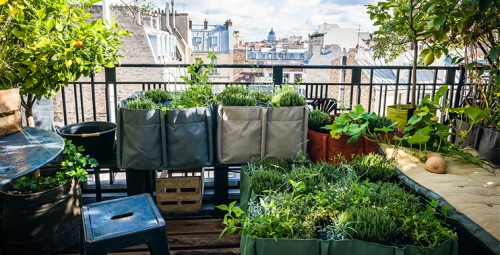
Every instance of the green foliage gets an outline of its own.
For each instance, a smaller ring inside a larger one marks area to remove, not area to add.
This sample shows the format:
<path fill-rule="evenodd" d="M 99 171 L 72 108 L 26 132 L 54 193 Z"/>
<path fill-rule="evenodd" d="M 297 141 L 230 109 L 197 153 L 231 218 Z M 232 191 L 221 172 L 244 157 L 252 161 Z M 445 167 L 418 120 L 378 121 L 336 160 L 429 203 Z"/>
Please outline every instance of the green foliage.
<path fill-rule="evenodd" d="M 196 58 L 195 63 L 190 64 L 187 68 L 187 73 L 188 71 L 189 76 L 181 76 L 184 82 L 189 85 L 211 85 L 211 82 L 209 78 L 210 74 L 215 67 L 213 61 L 217 59 L 217 56 L 211 52 L 208 52 L 207 58 L 212 62 L 209 64 L 205 64 L 201 58 Z"/>
<path fill-rule="evenodd" d="M 256 194 L 260 195 L 265 193 L 265 191 L 274 190 L 282 190 L 286 182 L 286 181 L 280 171 L 272 169 L 266 170 L 268 169 L 262 169 L 253 173 L 250 179 L 250 183 L 253 190 Z"/>
<path fill-rule="evenodd" d="M 326 179 L 324 175 L 316 169 L 311 167 L 294 167 L 291 171 L 287 176 L 290 180 L 303 183 L 304 185 L 303 193 L 306 194 L 314 192 L 315 188 L 323 186 L 326 182 Z"/>
<path fill-rule="evenodd" d="M 243 86 L 229 86 L 222 91 L 217 97 L 219 103 L 224 106 L 256 106 L 257 102 L 255 98 L 251 92 L 247 88 Z"/>
<path fill-rule="evenodd" d="M 414 244 L 418 246 L 431 248 L 440 244 L 447 240 L 456 240 L 457 236 L 455 232 L 449 228 L 447 222 L 446 224 L 447 213 L 450 208 L 449 206 L 443 206 L 439 212 L 438 210 L 439 202 L 433 199 L 426 205 L 424 210 L 415 211 L 413 215 L 405 215 L 401 228 L 404 235 Z"/>
<path fill-rule="evenodd" d="M 392 162 L 390 162 L 384 157 L 378 154 L 368 154 L 370 155 L 361 156 L 357 157 L 351 164 L 359 176 L 364 179 L 368 179 L 373 182 L 381 181 L 386 182 L 392 180 L 396 175 L 396 168 Z"/>
<path fill-rule="evenodd" d="M 88 176 L 87 168 L 93 168 L 98 165 L 97 161 L 88 155 L 84 156 L 83 153 L 84 149 L 83 146 L 76 147 L 71 140 L 67 140 L 62 153 L 66 155 L 64 161 L 61 162 L 61 171 L 59 171 L 53 176 L 40 176 L 34 177 L 24 176 L 14 181 L 11 191 L 16 194 L 26 194 L 39 192 L 63 185 L 73 178 L 79 183 L 86 181 Z"/>
<path fill-rule="evenodd" d="M 281 158 L 271 157 L 266 157 L 264 158 L 255 164 L 262 166 L 261 167 L 265 170 L 275 170 L 284 174 L 286 174 L 290 172 L 290 168 L 288 162 L 285 160 Z"/>
<path fill-rule="evenodd" d="M 131 100 L 126 103 L 124 107 L 125 109 L 136 110 L 144 110 L 161 109 L 164 105 L 160 103 L 156 103 L 151 99 L 144 96 L 140 96 L 135 99 Z"/>
<path fill-rule="evenodd" d="M 309 129 L 317 131 L 318 129 L 319 131 L 321 127 L 323 127 L 327 125 L 331 122 L 331 119 L 329 114 L 323 111 L 318 109 L 313 109 L 315 110 L 310 110 L 308 113 L 308 125 Z"/>
<path fill-rule="evenodd" d="M 144 97 L 151 99 L 154 103 L 160 104 L 164 104 L 166 101 L 171 100 L 175 97 L 174 96 L 172 92 L 167 91 L 163 89 L 154 89 L 152 90 L 148 90 L 144 92 Z"/>
<path fill-rule="evenodd" d="M 397 226 L 389 213 L 384 210 L 379 208 L 365 207 L 353 206 L 344 211 L 339 217 L 339 222 L 342 224 L 351 224 L 352 229 L 347 230 L 352 237 L 365 241 L 379 243 L 387 243 L 396 233 Z"/>
<path fill-rule="evenodd" d="M 383 129 L 385 127 L 390 127 L 394 124 L 393 123 L 388 117 L 384 116 L 377 116 L 374 118 L 368 119 L 369 124 L 368 125 L 368 129 L 371 134 L 380 132 L 379 129 Z"/>
<path fill-rule="evenodd" d="M 277 106 L 281 107 L 294 106 L 302 106 L 306 105 L 306 102 L 304 97 L 298 94 L 298 92 L 292 91 L 287 91 L 287 92 L 279 94 L 274 98 L 273 97 L 272 103 Z"/>
<path fill-rule="evenodd" d="M 368 133 L 369 120 L 377 118 L 377 116 L 374 112 L 370 113 L 366 112 L 366 111 L 361 104 L 357 104 L 349 113 L 343 113 L 334 119 L 333 124 L 324 126 L 325 129 L 330 130 L 332 137 L 339 136 L 343 134 L 350 136 L 347 143 L 351 143 L 356 141 L 364 135 Z"/>
<path fill-rule="evenodd" d="M 208 84 L 196 84 L 189 87 L 181 93 L 179 101 L 172 101 L 173 105 L 177 106 L 177 108 L 189 108 L 202 107 L 210 105 L 214 100 L 214 96 L 212 92 L 212 86 Z"/>
<path fill-rule="evenodd" d="M 3 41 L 0 45 L 0 59 L 1 65 L 0 84 L 7 84 L 13 88 L 19 87 L 21 94 L 28 97 L 21 102 L 27 110 L 26 118 L 31 117 L 31 111 L 34 101 L 44 96 L 48 98 L 52 96 L 70 81 L 75 81 L 84 76 L 88 76 L 92 73 L 100 71 L 102 67 L 114 67 L 115 63 L 120 63 L 122 56 L 118 51 L 122 43 L 121 37 L 130 34 L 125 31 L 115 22 L 110 22 L 109 27 L 100 19 L 93 19 L 87 9 L 98 0 L 72 1 L 46 0 L 42 1 L 19 0 L 0 1 L 0 37 Z"/>

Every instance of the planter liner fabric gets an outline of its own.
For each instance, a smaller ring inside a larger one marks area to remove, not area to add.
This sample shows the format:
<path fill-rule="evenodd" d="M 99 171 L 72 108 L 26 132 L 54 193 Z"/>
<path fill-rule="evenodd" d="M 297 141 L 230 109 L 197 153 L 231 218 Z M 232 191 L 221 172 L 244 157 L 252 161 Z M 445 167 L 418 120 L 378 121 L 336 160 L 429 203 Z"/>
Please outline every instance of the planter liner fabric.
<path fill-rule="evenodd" d="M 217 117 L 217 158 L 220 163 L 227 164 L 243 164 L 258 161 L 267 156 L 274 157 L 279 157 L 289 162 L 296 158 L 300 151 L 306 152 L 307 146 L 306 138 L 308 113 L 306 106 L 286 107 L 278 107 L 268 108 L 264 107 L 226 106 L 219 106 Z"/>
<path fill-rule="evenodd" d="M 401 248 L 394 246 L 389 246 L 373 243 L 357 240 L 332 240 L 326 241 L 318 239 L 277 239 L 277 241 L 271 238 L 254 238 L 248 235 L 241 235 L 240 247 L 241 255 L 272 255 L 276 254 L 299 255 L 305 254 L 310 255 L 368 255 L 372 254 L 383 255 L 415 255 L 419 254 L 436 255 L 458 255 L 458 245 L 457 241 L 447 241 L 440 245 L 431 249 L 408 245 Z"/>
<path fill-rule="evenodd" d="M 247 212 L 248 206 L 249 201 L 257 196 L 253 191 L 251 187 L 250 181 L 250 177 L 245 170 L 247 166 L 245 165 L 241 167 L 240 176 L 240 207 L 243 211 Z"/>
<path fill-rule="evenodd" d="M 212 111 L 210 107 L 190 108 L 169 111 L 166 116 L 160 109 L 150 110 L 131 110 L 122 108 L 127 102 L 140 96 L 143 92 L 139 92 L 120 102 L 118 107 L 117 122 L 117 166 L 122 169 L 148 170 L 171 169 L 185 169 L 209 166 L 213 163 L 213 130 Z"/>
<path fill-rule="evenodd" d="M 481 167 L 457 157 L 444 157 L 447 164 L 446 174 L 437 174 L 431 173 L 425 170 L 425 164 L 400 149 L 396 153 L 394 148 L 385 144 L 380 144 L 381 152 L 385 155 L 392 155 L 396 157 L 395 164 L 398 169 L 398 177 L 404 184 L 417 193 L 427 198 L 433 198 L 440 201 L 440 206 L 448 205 L 452 208 L 447 212 L 454 220 L 496 254 L 500 254 L 500 219 L 499 215 L 500 209 L 500 169 L 486 164 Z M 475 156 L 479 154 L 471 148 L 467 152 Z"/>

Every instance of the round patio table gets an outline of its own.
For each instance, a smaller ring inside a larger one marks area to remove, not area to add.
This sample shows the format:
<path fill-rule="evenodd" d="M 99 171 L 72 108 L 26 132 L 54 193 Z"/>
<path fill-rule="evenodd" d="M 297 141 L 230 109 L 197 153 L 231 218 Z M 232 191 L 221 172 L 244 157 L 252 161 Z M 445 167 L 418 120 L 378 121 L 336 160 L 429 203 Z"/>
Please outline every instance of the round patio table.
<path fill-rule="evenodd" d="M 62 137 L 53 132 L 42 129 L 30 127 L 23 127 L 23 129 L 19 132 L 0 138 L 0 186 L 5 184 L 14 179 L 29 173 L 41 167 L 52 160 L 60 154 L 64 147 L 64 141 Z"/>

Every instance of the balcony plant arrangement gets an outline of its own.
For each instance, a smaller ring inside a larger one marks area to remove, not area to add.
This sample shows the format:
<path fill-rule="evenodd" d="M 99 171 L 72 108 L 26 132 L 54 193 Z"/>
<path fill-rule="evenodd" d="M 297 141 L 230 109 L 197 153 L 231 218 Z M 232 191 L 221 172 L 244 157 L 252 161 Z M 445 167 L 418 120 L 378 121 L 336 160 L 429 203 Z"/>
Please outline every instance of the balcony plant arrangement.
<path fill-rule="evenodd" d="M 119 168 L 142 170 L 177 169 L 197 168 L 211 165 L 213 160 L 213 136 L 214 124 L 212 114 L 213 97 L 211 84 L 208 76 L 215 65 L 212 64 L 205 66 L 201 58 L 188 67 L 189 76 L 183 77 L 187 87 L 183 92 L 171 92 L 161 89 L 151 90 L 137 93 L 119 103 L 117 119 L 117 163 Z M 215 54 L 210 54 L 209 58 L 215 58 Z"/>
<path fill-rule="evenodd" d="M 22 97 L 22 105 L 25 110 L 26 122 L 28 126 L 34 126 L 32 108 L 35 102 L 43 97 L 49 98 L 71 81 L 75 81 L 94 72 L 98 72 L 104 67 L 113 67 L 115 63 L 119 63 L 121 56 L 118 51 L 122 43 L 120 39 L 124 36 L 130 34 L 114 22 L 105 23 L 100 19 L 91 20 L 92 16 L 86 9 L 98 1 L 94 0 L 82 1 L 60 1 L 54 0 L 44 1 L 8 0 L 0 2 L 0 22 L 2 42 L 0 46 L 2 61 L 2 73 L 0 77 L 0 87 L 5 88 L 18 88 Z"/>
<path fill-rule="evenodd" d="M 457 234 L 446 224 L 448 207 L 444 207 L 440 211 L 436 199 L 420 203 L 420 198 L 405 190 L 393 182 L 396 172 L 394 165 L 382 156 L 373 154 L 360 157 L 348 164 L 340 164 L 336 166 L 325 163 L 295 166 L 281 176 L 285 181 L 280 181 L 273 187 L 267 185 L 261 186 L 268 191 L 250 201 L 246 212 L 233 203 L 216 207 L 227 212 L 223 220 L 226 227 L 220 235 L 236 233 L 241 235 L 240 250 L 242 254 L 391 254 L 399 253 L 410 254 L 458 254 Z"/>
<path fill-rule="evenodd" d="M 80 209 L 82 205 L 82 192 L 79 184 L 86 181 L 88 174 L 86 168 L 93 168 L 98 165 L 97 161 L 88 155 L 84 155 L 84 150 L 82 146 L 77 147 L 68 139 L 63 150 L 64 157 L 60 169 L 56 167 L 41 169 L 41 175 L 36 177 L 23 176 L 3 186 L 0 191 L 3 197 L 1 205 L 3 209 L 1 213 L 0 245 L 2 254 L 47 254 L 66 249 L 79 241 L 79 231 L 81 222 Z"/>
<path fill-rule="evenodd" d="M 331 137 L 328 141 L 333 144 L 333 150 L 331 155 L 342 153 L 345 158 L 350 161 L 354 159 L 356 155 L 367 154 L 374 151 L 374 142 L 394 142 L 390 137 L 394 136 L 395 127 L 398 123 L 397 122 L 393 123 L 389 120 L 378 116 L 374 113 L 370 113 L 365 110 L 361 104 L 354 107 L 351 111 L 336 116 L 331 124 L 323 126 L 322 128 L 328 131 Z"/>
<path fill-rule="evenodd" d="M 271 93 L 260 91 L 251 91 L 244 87 L 232 86 L 227 87 L 217 98 L 219 104 L 217 112 L 217 155 L 219 163 L 230 164 L 244 164 L 258 161 L 266 157 L 276 157 L 291 162 L 302 153 L 306 151 L 307 120 L 308 116 L 305 99 L 297 93 L 297 86 L 286 84 Z"/>

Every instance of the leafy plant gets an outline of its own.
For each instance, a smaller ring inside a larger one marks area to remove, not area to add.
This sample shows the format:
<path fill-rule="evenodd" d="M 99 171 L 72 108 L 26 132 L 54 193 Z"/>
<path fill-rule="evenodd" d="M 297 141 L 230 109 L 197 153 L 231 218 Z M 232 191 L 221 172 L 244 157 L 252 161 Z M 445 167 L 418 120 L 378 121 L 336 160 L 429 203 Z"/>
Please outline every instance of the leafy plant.
<path fill-rule="evenodd" d="M 151 99 L 154 103 L 160 104 L 164 104 L 166 101 L 171 100 L 174 98 L 174 94 L 171 92 L 167 91 L 163 89 L 154 89 L 152 90 L 148 90 L 144 92 L 144 97 Z"/>
<path fill-rule="evenodd" d="M 327 125 L 331 122 L 331 119 L 329 114 L 323 111 L 318 109 L 313 109 L 315 110 L 310 110 L 308 113 L 308 125 L 309 129 L 316 131 L 320 131 L 322 127 L 323 127 Z M 325 131 L 327 130 L 322 130 Z"/>
<path fill-rule="evenodd" d="M 395 235 L 397 227 L 391 216 L 385 210 L 378 208 L 354 206 L 347 209 L 347 210 L 340 214 L 339 218 L 339 222 L 344 225 L 349 223 L 352 228 L 347 230 L 352 237 L 365 241 L 379 243 L 383 244 L 386 243 Z"/>
<path fill-rule="evenodd" d="M 295 91 L 287 91 L 283 93 L 279 93 L 276 97 L 272 99 L 272 103 L 277 106 L 281 107 L 294 106 L 302 106 L 306 105 L 306 103 L 305 98 Z"/>
<path fill-rule="evenodd" d="M 273 157 L 266 157 L 264 158 L 255 164 L 262 166 L 261 167 L 265 170 L 276 170 L 281 173 L 286 174 L 290 172 L 290 168 L 288 162 L 281 158 Z"/>
<path fill-rule="evenodd" d="M 59 171 L 53 176 L 40 176 L 34 177 L 24 176 L 14 181 L 13 186 L 10 192 L 17 194 L 26 194 L 39 192 L 63 185 L 73 178 L 80 183 L 86 181 L 88 176 L 87 168 L 93 168 L 99 165 L 97 161 L 88 155 L 84 156 L 83 151 L 85 150 L 83 146 L 76 147 L 71 140 L 67 140 L 62 153 L 65 155 L 65 159 L 61 163 L 61 171 Z"/>
<path fill-rule="evenodd" d="M 357 234 L 357 232 L 352 226 L 351 228 L 352 222 L 343 222 L 345 223 L 340 222 L 337 218 L 333 218 L 332 223 L 333 224 L 328 225 L 322 229 L 326 234 L 326 239 L 329 240 L 344 240 L 353 239 L 351 233 L 353 233 Z"/>
<path fill-rule="evenodd" d="M 331 136 L 337 139 L 343 134 L 350 136 L 347 143 L 351 143 L 356 141 L 368 132 L 369 119 L 374 119 L 378 116 L 374 113 L 369 113 L 365 110 L 361 104 L 357 104 L 349 113 L 343 113 L 334 119 L 333 124 L 324 126 L 325 129 L 330 130 Z"/>
<path fill-rule="evenodd" d="M 385 127 L 392 127 L 393 125 L 393 123 L 388 117 L 384 116 L 375 116 L 377 117 L 368 119 L 369 124 L 368 125 L 368 131 L 373 134 L 375 133 L 379 133 L 381 129 L 382 129 Z"/>
<path fill-rule="evenodd" d="M 281 190 L 286 183 L 286 181 L 280 171 L 273 169 L 261 169 L 261 170 L 254 172 L 250 178 L 250 184 L 254 192 L 259 195 L 264 194 L 265 191 L 274 190 Z"/>
<path fill-rule="evenodd" d="M 308 167 L 304 166 L 305 167 L 297 167 L 293 168 L 289 174 L 287 175 L 288 179 L 292 180 L 295 182 L 301 182 L 304 186 L 303 190 L 304 194 L 312 193 L 317 187 L 325 184 L 326 182 L 325 176 L 323 174 L 312 167 Z M 318 168 L 321 169 L 323 168 Z"/>
<path fill-rule="evenodd" d="M 0 2 L 0 36 L 2 40 L 0 47 L 1 64 L 6 66 L 0 76 L 0 84 L 7 84 L 12 88 L 20 88 L 20 94 L 27 96 L 22 98 L 22 104 L 26 111 L 26 118 L 28 126 L 34 126 L 32 111 L 32 107 L 35 101 L 43 96 L 49 98 L 62 88 L 68 85 L 68 81 L 76 81 L 82 76 L 88 76 L 95 72 L 99 72 L 103 66 L 111 67 L 120 62 L 122 56 L 118 51 L 122 43 L 121 37 L 130 34 L 121 28 L 115 21 L 107 24 L 100 19 L 93 19 L 87 9 L 99 0 L 71 1 L 48 0 L 42 1 L 20 0 L 9 0 Z"/>
<path fill-rule="evenodd" d="M 364 179 L 368 179 L 373 182 L 381 181 L 386 182 L 392 180 L 396 175 L 396 168 L 392 162 L 390 162 L 384 157 L 378 154 L 369 154 L 364 156 L 359 156 L 351 163 L 353 167 L 359 176 Z"/>
<path fill-rule="evenodd" d="M 144 96 L 140 96 L 127 102 L 124 107 L 125 109 L 136 110 L 145 110 L 160 109 L 164 106 L 162 105 L 164 104 L 156 103 L 151 99 Z"/>

